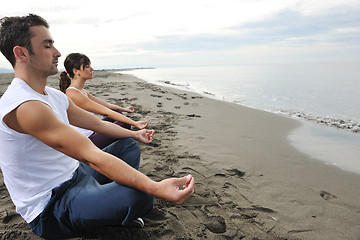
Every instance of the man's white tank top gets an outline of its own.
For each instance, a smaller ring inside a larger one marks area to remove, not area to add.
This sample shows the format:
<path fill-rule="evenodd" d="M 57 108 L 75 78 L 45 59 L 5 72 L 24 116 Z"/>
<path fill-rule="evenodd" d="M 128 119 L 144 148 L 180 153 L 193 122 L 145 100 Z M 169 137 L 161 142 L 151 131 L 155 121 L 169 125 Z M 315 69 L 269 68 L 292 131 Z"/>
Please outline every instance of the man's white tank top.
<path fill-rule="evenodd" d="M 69 104 L 67 96 L 54 88 L 45 87 L 46 95 L 39 94 L 30 87 L 27 83 L 20 79 L 15 78 L 10 85 L 0 100 L 0 165 L 4 178 L 5 184 L 16 207 L 16 211 L 29 223 L 41 213 L 50 199 L 52 193 L 52 189 L 60 185 L 71 178 L 79 165 L 78 161 L 50 147 L 29 134 L 22 134 L 8 127 L 3 121 L 4 116 L 26 101 L 39 101 L 49 106 L 54 112 L 58 119 L 69 125 L 67 110 Z"/>

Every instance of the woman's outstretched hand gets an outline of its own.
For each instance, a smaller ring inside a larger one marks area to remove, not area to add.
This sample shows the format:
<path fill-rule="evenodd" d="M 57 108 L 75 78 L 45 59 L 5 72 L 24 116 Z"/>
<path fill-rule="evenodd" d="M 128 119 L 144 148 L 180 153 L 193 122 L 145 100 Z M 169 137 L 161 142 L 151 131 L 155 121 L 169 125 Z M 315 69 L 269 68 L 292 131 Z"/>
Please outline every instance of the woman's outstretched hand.
<path fill-rule="evenodd" d="M 131 113 L 135 112 L 134 111 L 134 107 L 130 106 L 125 108 L 126 110 L 126 112 Z"/>
<path fill-rule="evenodd" d="M 149 125 L 149 121 L 147 120 L 143 121 L 137 121 L 135 124 L 136 127 L 140 129 L 143 129 L 148 127 Z"/>
<path fill-rule="evenodd" d="M 151 143 L 153 140 L 155 130 L 151 130 L 144 129 L 137 131 L 136 130 L 135 136 L 134 138 L 139 141 L 143 143 Z"/>

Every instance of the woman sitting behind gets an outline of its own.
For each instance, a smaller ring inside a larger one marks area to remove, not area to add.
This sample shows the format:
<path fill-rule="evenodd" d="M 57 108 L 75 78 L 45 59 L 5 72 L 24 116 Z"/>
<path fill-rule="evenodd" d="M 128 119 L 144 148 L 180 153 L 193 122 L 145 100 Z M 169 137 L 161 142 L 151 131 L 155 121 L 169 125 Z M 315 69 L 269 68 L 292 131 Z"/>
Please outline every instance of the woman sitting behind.
<path fill-rule="evenodd" d="M 137 128 L 142 129 L 148 127 L 149 121 L 135 121 L 123 115 L 122 112 L 127 112 L 131 113 L 135 110 L 132 106 L 125 108 L 112 104 L 106 102 L 92 95 L 84 89 L 85 81 L 93 79 L 93 70 L 90 59 L 86 55 L 78 53 L 72 53 L 67 56 L 64 62 L 65 71 L 61 72 L 59 86 L 61 91 L 65 93 L 76 105 L 87 111 L 106 116 L 103 120 L 112 122 L 126 128 L 130 129 L 130 125 L 136 126 Z M 97 138 L 96 133 L 88 132 L 84 129 L 77 129 L 90 138 L 95 143 L 93 139 Z M 100 144 L 102 148 L 105 144 Z"/>

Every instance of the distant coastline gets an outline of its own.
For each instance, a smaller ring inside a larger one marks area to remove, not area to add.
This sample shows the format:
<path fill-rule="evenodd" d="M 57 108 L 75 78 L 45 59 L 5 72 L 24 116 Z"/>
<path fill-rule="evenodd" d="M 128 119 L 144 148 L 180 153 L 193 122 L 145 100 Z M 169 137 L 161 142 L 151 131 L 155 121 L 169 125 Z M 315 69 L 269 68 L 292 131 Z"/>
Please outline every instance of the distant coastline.
<path fill-rule="evenodd" d="M 110 71 L 114 72 L 119 71 L 127 71 L 140 70 L 155 69 L 157 68 L 155 67 L 130 67 L 128 68 L 112 68 L 106 69 L 108 68 L 104 69 L 95 69 L 95 71 Z"/>
<path fill-rule="evenodd" d="M 156 69 L 156 67 L 131 67 L 127 68 L 112 68 L 106 69 L 108 68 L 100 69 L 96 69 L 96 71 L 130 71 L 134 70 L 151 69 Z M 0 73 L 12 73 L 14 72 L 13 69 L 4 68 L 0 68 Z M 63 69 L 59 69 L 59 71 L 63 71 Z"/>
<path fill-rule="evenodd" d="M 128 71 L 135 70 L 150 69 L 156 69 L 156 67 L 135 67 L 131 68 L 124 68 L 108 69 L 103 69 L 103 71 Z"/>
<path fill-rule="evenodd" d="M 0 69 L 0 73 L 13 73 L 13 69 L 1 68 Z"/>

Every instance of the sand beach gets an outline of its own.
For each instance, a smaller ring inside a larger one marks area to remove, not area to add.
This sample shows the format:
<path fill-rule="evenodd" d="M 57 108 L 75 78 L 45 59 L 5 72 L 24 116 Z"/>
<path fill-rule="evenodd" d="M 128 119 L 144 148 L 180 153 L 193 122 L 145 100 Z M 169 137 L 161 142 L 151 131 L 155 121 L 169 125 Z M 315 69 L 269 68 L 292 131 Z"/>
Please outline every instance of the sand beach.
<path fill-rule="evenodd" d="M 111 226 L 92 230 L 78 236 L 72 240 L 109 239 L 245 239 L 360 239 L 360 175 L 344 171 L 312 158 L 299 151 L 290 144 L 287 136 L 302 124 L 295 119 L 209 98 L 193 93 L 151 84 L 130 75 L 132 71 L 119 73 L 112 71 L 95 71 L 93 80 L 87 82 L 86 89 L 94 95 L 104 100 L 123 106 L 133 105 L 136 111 L 130 115 L 134 119 L 149 119 L 151 129 L 155 129 L 155 140 L 150 144 L 140 144 L 142 155 L 140 170 L 154 180 L 191 174 L 196 178 L 195 194 L 182 205 L 176 205 L 157 199 L 151 213 L 144 217 L 145 227 L 140 229 Z M 25 221 L 17 214 L 0 175 L 0 240 L 17 239 L 41 239 L 32 233 Z M 13 74 L 0 74 L 0 97 L 13 78 Z M 48 85 L 58 89 L 57 75 L 49 78 Z"/>

